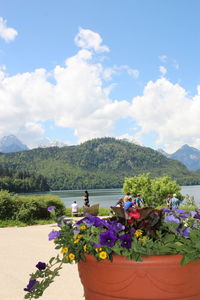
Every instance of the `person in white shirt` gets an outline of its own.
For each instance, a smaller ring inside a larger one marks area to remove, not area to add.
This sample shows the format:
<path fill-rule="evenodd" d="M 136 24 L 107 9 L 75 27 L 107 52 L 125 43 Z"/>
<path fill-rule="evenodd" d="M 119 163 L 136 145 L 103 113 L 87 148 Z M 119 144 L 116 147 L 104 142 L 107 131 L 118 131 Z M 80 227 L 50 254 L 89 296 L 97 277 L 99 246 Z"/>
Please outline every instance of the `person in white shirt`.
<path fill-rule="evenodd" d="M 75 200 L 71 205 L 72 216 L 77 216 L 78 214 L 78 205 Z"/>

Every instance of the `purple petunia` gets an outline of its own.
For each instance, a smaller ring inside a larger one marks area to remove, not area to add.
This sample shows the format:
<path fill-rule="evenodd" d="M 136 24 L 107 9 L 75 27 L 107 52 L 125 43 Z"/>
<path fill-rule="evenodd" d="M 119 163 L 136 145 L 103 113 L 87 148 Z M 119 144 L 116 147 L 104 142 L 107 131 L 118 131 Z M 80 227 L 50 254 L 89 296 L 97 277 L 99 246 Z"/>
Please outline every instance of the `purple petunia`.
<path fill-rule="evenodd" d="M 180 220 L 173 215 L 169 215 L 165 217 L 164 221 L 167 222 L 172 222 L 176 224 L 179 224 L 180 222 Z"/>
<path fill-rule="evenodd" d="M 35 266 L 40 270 L 44 270 L 46 267 L 46 263 L 42 262 L 37 262 L 39 263 Z"/>
<path fill-rule="evenodd" d="M 50 206 L 46 209 L 50 212 L 53 212 L 55 210 L 55 206 Z"/>
<path fill-rule="evenodd" d="M 183 213 L 187 212 L 185 211 L 187 210 L 176 208 L 175 207 L 174 211 L 180 214 Z"/>
<path fill-rule="evenodd" d="M 108 231 L 101 233 L 100 233 L 99 237 L 100 235 L 100 244 L 103 245 L 110 247 L 113 247 L 117 238 L 113 231 L 109 230 Z"/>
<path fill-rule="evenodd" d="M 53 231 L 51 232 L 50 232 L 48 236 L 49 238 L 49 240 L 51 240 L 55 239 L 60 236 L 60 231 Z"/>
<path fill-rule="evenodd" d="M 87 213 L 85 214 L 86 216 L 87 217 L 80 220 L 76 223 L 78 225 L 82 223 L 88 224 L 87 225 L 88 227 L 93 226 L 100 228 L 98 227 L 104 227 L 106 223 L 106 221 L 102 219 L 98 218 L 100 217 L 92 216 L 91 214 Z"/>
<path fill-rule="evenodd" d="M 132 239 L 129 234 L 124 234 L 120 236 L 119 239 L 120 239 L 122 243 L 121 244 L 122 247 L 129 249 L 131 248 Z"/>
<path fill-rule="evenodd" d="M 196 214 L 196 211 L 190 211 L 190 214 L 193 218 Z"/>
<path fill-rule="evenodd" d="M 101 248 L 101 245 L 96 243 L 92 246 L 95 248 Z"/>
<path fill-rule="evenodd" d="M 26 288 L 24 288 L 24 291 L 28 291 L 28 292 L 32 291 L 37 283 L 38 283 L 40 282 L 34 279 L 33 280 L 29 280 L 29 282 Z"/>
<path fill-rule="evenodd" d="M 182 236 L 185 237 L 189 237 L 191 229 L 190 231 L 190 228 L 187 228 L 182 231 Z"/>
<path fill-rule="evenodd" d="M 162 211 L 165 213 L 171 213 L 173 211 L 167 208 L 163 208 Z"/>
<path fill-rule="evenodd" d="M 189 211 L 188 213 L 184 213 L 179 215 L 180 218 L 188 218 L 190 214 Z"/>
<path fill-rule="evenodd" d="M 200 219 L 200 214 L 198 213 L 197 212 L 194 216 L 195 219 Z"/>
<path fill-rule="evenodd" d="M 108 221 L 105 225 L 108 229 L 114 231 L 112 232 L 118 233 L 124 230 L 125 228 L 125 226 L 120 223 L 116 221 Z"/>

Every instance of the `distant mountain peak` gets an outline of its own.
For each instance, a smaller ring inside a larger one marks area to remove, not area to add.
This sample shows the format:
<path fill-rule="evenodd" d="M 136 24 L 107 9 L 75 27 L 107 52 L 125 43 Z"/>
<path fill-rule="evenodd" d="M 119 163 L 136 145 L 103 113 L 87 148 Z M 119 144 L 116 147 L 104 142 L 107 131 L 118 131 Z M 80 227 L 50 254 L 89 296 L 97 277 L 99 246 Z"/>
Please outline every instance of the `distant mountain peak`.
<path fill-rule="evenodd" d="M 0 152 L 4 153 L 15 152 L 26 150 L 30 149 L 18 139 L 15 135 L 11 134 L 12 135 L 5 136 L 0 139 Z"/>
<path fill-rule="evenodd" d="M 200 150 L 197 149 L 188 145 L 189 144 L 184 144 L 184 145 L 171 155 L 171 158 L 179 161 L 186 165 L 188 169 L 195 171 L 199 169 L 200 169 Z"/>

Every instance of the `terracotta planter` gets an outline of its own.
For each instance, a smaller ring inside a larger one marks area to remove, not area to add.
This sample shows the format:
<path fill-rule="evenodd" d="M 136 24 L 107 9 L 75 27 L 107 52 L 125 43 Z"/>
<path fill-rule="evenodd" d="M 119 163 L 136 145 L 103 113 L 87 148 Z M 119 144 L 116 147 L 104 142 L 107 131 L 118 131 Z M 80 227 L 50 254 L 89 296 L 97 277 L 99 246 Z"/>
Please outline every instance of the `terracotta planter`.
<path fill-rule="evenodd" d="M 136 262 L 120 256 L 114 256 L 113 263 L 107 260 L 103 260 L 98 263 L 95 258 L 89 255 L 86 255 L 86 262 L 80 261 L 78 264 L 80 278 L 84 288 L 85 296 L 85 300 L 111 300 L 115 299 L 122 300 L 173 300 L 200 300 L 200 260 L 188 264 L 180 267 L 181 255 L 151 256 L 143 259 L 143 262 Z"/>

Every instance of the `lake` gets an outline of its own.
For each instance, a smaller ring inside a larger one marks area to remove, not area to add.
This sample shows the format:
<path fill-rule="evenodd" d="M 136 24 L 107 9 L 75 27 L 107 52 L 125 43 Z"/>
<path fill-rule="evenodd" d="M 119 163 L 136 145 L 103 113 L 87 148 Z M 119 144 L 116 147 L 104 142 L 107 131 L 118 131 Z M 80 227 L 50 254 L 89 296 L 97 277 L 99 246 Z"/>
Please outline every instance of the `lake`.
<path fill-rule="evenodd" d="M 124 194 L 123 194 L 121 189 L 95 189 L 93 190 L 88 190 L 90 203 L 91 205 L 94 204 L 99 203 L 101 207 L 108 208 L 113 205 L 115 205 L 119 197 L 124 197 Z M 83 199 L 84 191 L 82 190 L 68 190 L 64 191 L 52 191 L 45 193 L 35 193 L 31 195 L 46 194 L 50 194 L 59 196 L 63 201 L 64 202 L 66 207 L 70 208 L 73 201 L 76 201 L 79 207 L 83 207 Z M 196 203 L 200 204 L 200 185 L 195 185 L 197 186 L 182 186 L 181 189 L 181 193 L 184 195 L 189 194 L 187 195 L 194 196 Z"/>

